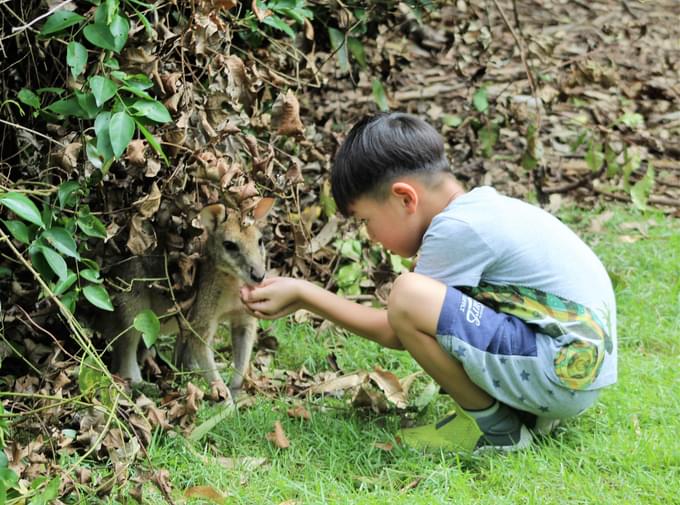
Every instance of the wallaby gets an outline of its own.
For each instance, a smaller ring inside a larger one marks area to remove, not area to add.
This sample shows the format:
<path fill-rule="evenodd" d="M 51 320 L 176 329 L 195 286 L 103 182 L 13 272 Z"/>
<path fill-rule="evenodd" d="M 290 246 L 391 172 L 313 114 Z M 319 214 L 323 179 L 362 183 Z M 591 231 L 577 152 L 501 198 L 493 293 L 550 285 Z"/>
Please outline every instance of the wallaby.
<path fill-rule="evenodd" d="M 132 284 L 131 289 L 114 295 L 115 312 L 102 323 L 109 327 L 104 329 L 111 338 L 120 335 L 113 343 L 112 371 L 134 383 L 143 381 L 137 359 L 141 333 L 132 327 L 134 319 L 141 310 L 152 309 L 161 319 L 161 333 L 177 335 L 174 354 L 175 365 L 186 369 L 200 371 L 211 384 L 213 396 L 227 398 L 241 390 L 256 336 L 257 320 L 245 311 L 238 292 L 243 285 L 261 282 L 265 275 L 264 251 L 261 233 L 256 224 L 243 225 L 238 211 L 230 212 L 221 204 L 214 204 L 204 208 L 198 215 L 207 235 L 204 257 L 199 265 L 194 286 L 195 299 L 183 322 L 171 300 L 150 287 L 149 279 L 166 277 L 163 254 L 136 257 L 122 265 L 114 274 Z M 234 369 L 228 391 L 218 372 L 213 356 L 212 343 L 220 323 L 228 320 L 231 328 Z M 175 311 L 175 316 L 161 317 Z"/>

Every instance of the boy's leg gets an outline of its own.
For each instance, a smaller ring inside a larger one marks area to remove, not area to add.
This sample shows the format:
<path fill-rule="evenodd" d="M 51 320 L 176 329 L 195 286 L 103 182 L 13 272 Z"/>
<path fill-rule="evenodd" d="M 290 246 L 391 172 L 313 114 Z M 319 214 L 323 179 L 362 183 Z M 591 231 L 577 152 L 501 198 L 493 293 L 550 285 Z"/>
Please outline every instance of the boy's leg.
<path fill-rule="evenodd" d="M 499 403 L 471 380 L 460 361 L 456 360 L 441 346 L 436 338 L 440 315 L 445 301 L 448 287 L 430 278 L 414 273 L 401 275 L 395 282 L 388 303 L 388 319 L 395 332 L 406 349 L 435 381 L 446 390 L 463 409 L 474 418 L 483 434 L 482 444 L 510 450 L 526 447 L 530 443 L 531 437 L 527 429 L 520 421 L 514 411 L 505 405 Z M 439 438 L 447 428 L 445 420 L 431 427 L 419 428 L 424 436 Z M 448 444 L 444 443 L 439 447 L 446 448 Z"/>
<path fill-rule="evenodd" d="M 388 320 L 406 349 L 429 375 L 464 409 L 475 410 L 485 409 L 493 404 L 494 399 L 470 380 L 461 363 L 455 359 L 441 347 L 436 338 L 436 334 L 439 317 L 446 293 L 446 286 L 428 277 L 410 273 L 399 276 L 393 286 L 388 303 Z"/>

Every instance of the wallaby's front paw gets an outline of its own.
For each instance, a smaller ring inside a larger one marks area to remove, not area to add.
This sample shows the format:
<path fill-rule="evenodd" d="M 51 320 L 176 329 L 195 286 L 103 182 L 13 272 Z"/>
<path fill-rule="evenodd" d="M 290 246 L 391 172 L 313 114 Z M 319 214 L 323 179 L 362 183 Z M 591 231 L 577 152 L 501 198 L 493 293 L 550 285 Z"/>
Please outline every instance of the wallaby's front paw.
<path fill-rule="evenodd" d="M 231 395 L 229 390 L 223 381 L 221 380 L 215 380 L 210 383 L 211 387 L 211 397 L 214 401 L 218 401 L 222 400 L 229 401 L 231 400 Z"/>

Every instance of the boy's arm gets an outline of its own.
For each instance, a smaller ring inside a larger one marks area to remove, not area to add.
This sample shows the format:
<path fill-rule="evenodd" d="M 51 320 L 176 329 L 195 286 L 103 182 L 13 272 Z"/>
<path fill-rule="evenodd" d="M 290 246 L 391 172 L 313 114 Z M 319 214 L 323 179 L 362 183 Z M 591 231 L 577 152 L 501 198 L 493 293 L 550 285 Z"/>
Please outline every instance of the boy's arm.
<path fill-rule="evenodd" d="M 368 307 L 349 301 L 307 281 L 289 278 L 267 278 L 260 286 L 246 287 L 242 290 L 242 301 L 252 314 L 261 319 L 276 319 L 300 309 L 308 310 L 352 332 L 374 341 L 385 347 L 404 349 L 388 321 L 386 310 Z"/>

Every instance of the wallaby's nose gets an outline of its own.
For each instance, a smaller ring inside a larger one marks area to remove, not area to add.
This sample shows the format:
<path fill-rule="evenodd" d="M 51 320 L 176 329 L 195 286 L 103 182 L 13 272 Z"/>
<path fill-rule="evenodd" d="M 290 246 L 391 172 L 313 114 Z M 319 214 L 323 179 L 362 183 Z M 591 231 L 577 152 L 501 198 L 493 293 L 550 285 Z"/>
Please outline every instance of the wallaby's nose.
<path fill-rule="evenodd" d="M 265 275 L 263 271 L 258 271 L 260 270 L 253 267 L 250 270 L 250 276 L 253 281 L 257 283 L 259 283 L 264 279 Z"/>

